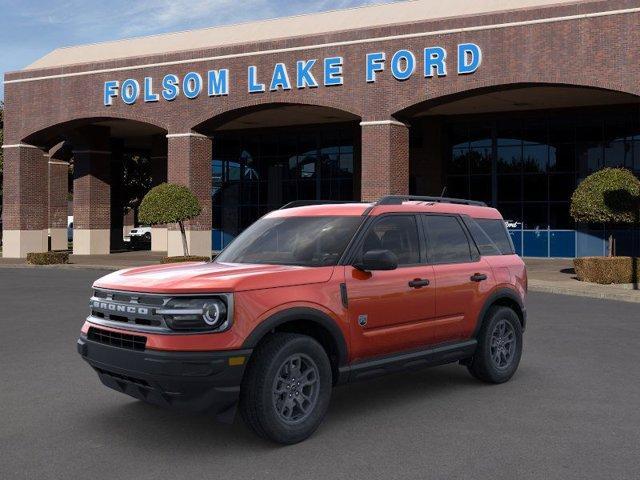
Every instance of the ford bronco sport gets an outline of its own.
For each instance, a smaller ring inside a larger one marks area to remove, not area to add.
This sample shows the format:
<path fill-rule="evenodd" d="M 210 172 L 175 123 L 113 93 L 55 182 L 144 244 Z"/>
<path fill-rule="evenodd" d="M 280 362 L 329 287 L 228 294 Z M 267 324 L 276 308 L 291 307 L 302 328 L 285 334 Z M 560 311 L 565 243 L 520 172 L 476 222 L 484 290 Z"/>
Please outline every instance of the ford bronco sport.
<path fill-rule="evenodd" d="M 94 282 L 89 314 L 77 344 L 79 353 L 93 367 L 104 385 L 150 403 L 209 412 L 224 421 L 232 421 L 237 405 L 246 423 L 261 437 L 287 444 L 302 441 L 315 431 L 328 409 L 332 386 L 403 369 L 460 362 L 473 376 L 485 382 L 500 383 L 510 379 L 518 367 L 522 351 L 527 283 L 525 266 L 515 252 L 500 212 L 473 201 L 430 197 L 388 196 L 375 203 L 289 205 L 265 215 L 242 233 L 213 262 L 148 266 L 114 272 Z"/>

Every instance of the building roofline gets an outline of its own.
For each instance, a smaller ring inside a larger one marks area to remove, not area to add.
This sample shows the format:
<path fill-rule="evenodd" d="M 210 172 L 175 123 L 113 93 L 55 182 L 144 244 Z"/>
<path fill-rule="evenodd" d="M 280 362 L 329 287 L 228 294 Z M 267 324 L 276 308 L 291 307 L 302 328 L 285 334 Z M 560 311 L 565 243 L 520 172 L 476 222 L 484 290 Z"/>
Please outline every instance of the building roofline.
<path fill-rule="evenodd" d="M 481 2 L 470 2 L 466 0 L 449 0 L 440 4 L 434 4 L 432 0 L 408 0 L 397 2 L 391 2 L 253 21 L 189 30 L 57 48 L 18 72 L 24 72 L 135 58 L 179 53 L 189 51 L 225 47 L 327 34 L 333 34 L 353 30 L 399 25 L 424 21 L 435 21 L 453 18 L 461 18 L 498 13 L 594 3 L 608 3 L 594 0 L 485 0 Z M 358 15 L 352 14 L 357 9 Z"/>

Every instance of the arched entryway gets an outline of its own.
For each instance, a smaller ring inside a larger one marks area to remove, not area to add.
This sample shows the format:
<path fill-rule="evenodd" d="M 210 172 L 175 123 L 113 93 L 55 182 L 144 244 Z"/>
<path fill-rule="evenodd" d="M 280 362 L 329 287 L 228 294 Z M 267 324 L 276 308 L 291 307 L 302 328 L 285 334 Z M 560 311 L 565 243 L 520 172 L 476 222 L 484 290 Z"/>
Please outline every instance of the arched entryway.
<path fill-rule="evenodd" d="M 299 200 L 360 200 L 360 129 L 358 116 L 331 107 L 293 104 L 268 104 L 235 110 L 209 120 L 197 126 L 194 131 L 212 138 L 211 190 L 212 204 L 212 250 L 220 250 L 241 231 L 262 215 L 289 202 Z"/>
<path fill-rule="evenodd" d="M 88 118 L 52 125 L 27 136 L 19 143 L 7 147 L 5 169 L 9 178 L 24 179 L 24 170 L 29 169 L 38 179 L 39 189 L 21 189 L 19 184 L 9 183 L 5 201 L 5 218 L 9 219 L 4 231 L 10 232 L 5 241 L 3 256 L 24 256 L 28 251 L 65 250 L 71 242 L 74 254 L 105 254 L 125 248 L 124 235 L 134 224 L 135 212 L 142 197 L 152 185 L 165 181 L 167 176 L 167 143 L 165 130 L 149 123 L 115 118 Z M 74 207 L 67 208 L 71 200 Z"/>
<path fill-rule="evenodd" d="M 485 201 L 498 208 L 508 221 L 516 249 L 525 256 L 562 257 L 602 254 L 606 235 L 601 226 L 576 226 L 569 214 L 570 197 L 578 182 L 594 171 L 604 167 L 626 167 L 640 174 L 640 98 L 629 94 L 607 90 L 561 85 L 520 85 L 495 87 L 428 101 L 411 107 L 397 114 L 410 124 L 410 191 L 415 194 L 445 195 Z M 630 230 L 620 234 L 624 250 L 633 249 L 634 233 Z"/>

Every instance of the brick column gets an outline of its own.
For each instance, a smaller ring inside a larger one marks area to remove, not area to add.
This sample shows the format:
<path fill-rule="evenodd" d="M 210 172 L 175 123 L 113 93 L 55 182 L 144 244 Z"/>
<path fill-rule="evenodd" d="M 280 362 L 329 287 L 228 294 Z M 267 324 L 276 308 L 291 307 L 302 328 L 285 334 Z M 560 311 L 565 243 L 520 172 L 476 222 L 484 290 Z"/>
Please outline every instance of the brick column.
<path fill-rule="evenodd" d="M 48 251 L 47 226 L 48 221 L 47 206 L 48 201 L 47 190 L 47 183 L 48 169 L 47 164 L 48 154 L 36 146 L 24 144 L 3 145 L 4 161 L 3 196 L 3 245 L 2 254 L 4 258 L 24 258 L 29 252 L 44 252 Z"/>
<path fill-rule="evenodd" d="M 74 218 L 73 253 L 79 255 L 110 254 L 111 200 L 111 151 L 109 147 L 109 129 L 93 127 L 78 132 L 78 140 L 74 141 L 75 148 L 73 152 L 74 164 L 74 193 L 73 206 Z"/>
<path fill-rule="evenodd" d="M 48 192 L 49 216 L 48 225 L 51 242 L 50 246 L 51 250 L 68 250 L 67 221 L 67 204 L 69 163 L 63 159 L 62 152 L 62 143 L 49 151 L 48 174 Z"/>
<path fill-rule="evenodd" d="M 210 138 L 193 132 L 185 133 L 168 134 L 168 182 L 188 186 L 198 199 L 202 208 L 202 214 L 185 225 L 190 255 L 197 255 L 210 256 L 212 248 L 211 234 L 212 224 L 211 171 L 212 142 Z M 170 225 L 168 233 L 168 256 L 174 256 L 183 255 L 181 235 L 177 225 Z"/>
<path fill-rule="evenodd" d="M 150 156 L 151 164 L 152 186 L 156 186 L 167 181 L 167 138 L 163 135 L 157 135 L 152 138 L 151 158 Z M 153 226 L 151 230 L 151 250 L 155 252 L 166 252 L 168 249 L 167 239 L 168 231 L 165 225 Z"/>
<path fill-rule="evenodd" d="M 409 130 L 407 125 L 394 120 L 385 120 L 383 121 L 364 121 L 360 123 L 362 131 L 361 162 L 361 200 L 366 201 L 372 201 L 389 194 L 409 194 Z"/>

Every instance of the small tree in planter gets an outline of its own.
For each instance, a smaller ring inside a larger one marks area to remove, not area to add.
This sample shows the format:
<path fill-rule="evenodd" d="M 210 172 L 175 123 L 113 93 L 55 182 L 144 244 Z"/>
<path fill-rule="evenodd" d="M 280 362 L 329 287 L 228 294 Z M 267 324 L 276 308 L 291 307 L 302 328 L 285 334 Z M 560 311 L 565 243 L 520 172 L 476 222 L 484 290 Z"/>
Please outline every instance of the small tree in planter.
<path fill-rule="evenodd" d="M 631 171 L 621 168 L 605 168 L 590 175 L 581 183 L 574 192 L 571 199 L 571 216 L 577 222 L 612 224 L 632 224 L 638 222 L 638 213 L 640 194 L 640 182 Z M 614 237 L 610 233 L 609 240 L 608 256 L 614 256 Z"/>
<path fill-rule="evenodd" d="M 199 203 L 197 198 L 187 187 L 179 185 L 163 183 L 153 188 L 146 194 L 141 203 L 139 209 L 139 220 L 143 223 L 151 225 L 177 223 L 180 229 L 183 245 L 183 252 L 185 256 L 189 256 L 188 246 L 184 226 L 184 222 L 194 218 L 202 212 L 202 208 Z"/>

